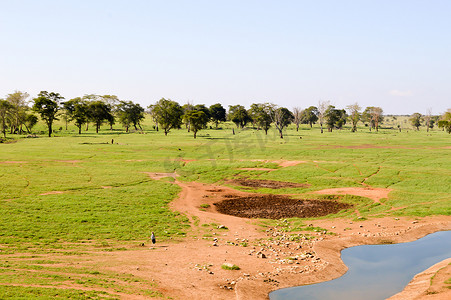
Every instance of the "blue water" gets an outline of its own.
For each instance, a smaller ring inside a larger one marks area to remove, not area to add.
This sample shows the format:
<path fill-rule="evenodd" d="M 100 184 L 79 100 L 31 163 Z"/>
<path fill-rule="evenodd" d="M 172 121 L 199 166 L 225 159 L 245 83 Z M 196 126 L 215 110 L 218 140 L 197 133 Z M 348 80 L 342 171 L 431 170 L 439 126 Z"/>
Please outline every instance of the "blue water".
<path fill-rule="evenodd" d="M 348 272 L 342 276 L 334 280 L 311 285 L 282 289 L 270 293 L 270 300 L 289 299 L 297 299 L 319 300 L 332 299 L 337 300 L 344 299 L 348 300 L 357 299 L 373 300 L 385 299 L 403 290 L 413 277 L 431 266 L 443 260 L 451 257 L 451 231 L 443 231 L 428 235 L 416 241 L 406 243 L 386 245 L 370 245 L 351 247 L 342 251 L 341 258 L 348 268 Z"/>

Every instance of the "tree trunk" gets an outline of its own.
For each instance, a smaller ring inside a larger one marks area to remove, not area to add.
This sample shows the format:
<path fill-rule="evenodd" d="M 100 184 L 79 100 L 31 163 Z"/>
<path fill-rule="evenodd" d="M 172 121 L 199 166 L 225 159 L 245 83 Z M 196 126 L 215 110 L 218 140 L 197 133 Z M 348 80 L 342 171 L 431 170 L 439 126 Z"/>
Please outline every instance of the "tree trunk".
<path fill-rule="evenodd" d="M 193 131 L 194 133 L 194 137 L 196 140 L 197 135 L 197 131 Z"/>
<path fill-rule="evenodd" d="M 86 126 L 85 132 L 86 131 L 88 131 L 89 123 L 87 121 Z"/>
<path fill-rule="evenodd" d="M 279 130 L 280 138 L 283 139 L 283 134 L 282 130 Z"/>
<path fill-rule="evenodd" d="M 267 135 L 268 131 L 268 129 L 265 129 L 265 135 Z"/>
<path fill-rule="evenodd" d="M 323 133 L 323 124 L 322 123 L 320 124 L 321 128 L 321 133 Z"/>
<path fill-rule="evenodd" d="M 78 129 L 79 136 L 81 133 L 81 126 L 82 125 L 78 126 L 79 131 Z"/>
<path fill-rule="evenodd" d="M 52 131 L 52 123 L 49 123 L 48 126 L 49 132 L 48 136 L 51 137 Z"/>
<path fill-rule="evenodd" d="M 166 129 L 164 131 L 165 136 L 167 136 L 167 132 L 168 133 Z"/>
<path fill-rule="evenodd" d="M 98 135 L 99 127 L 100 127 L 97 123 L 96 125 L 96 132 Z"/>

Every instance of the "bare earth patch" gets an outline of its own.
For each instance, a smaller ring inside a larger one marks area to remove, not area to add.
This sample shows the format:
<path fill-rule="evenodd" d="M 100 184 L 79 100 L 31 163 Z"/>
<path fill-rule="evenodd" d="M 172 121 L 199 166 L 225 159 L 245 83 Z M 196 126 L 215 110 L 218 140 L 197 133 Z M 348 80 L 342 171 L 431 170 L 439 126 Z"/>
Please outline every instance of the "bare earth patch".
<path fill-rule="evenodd" d="M 333 201 L 307 200 L 292 199 L 286 196 L 280 195 L 255 195 L 243 197 L 237 197 L 225 200 L 214 204 L 219 212 L 224 214 L 247 218 L 257 218 L 276 219 L 298 217 L 302 218 L 317 217 L 339 212 L 340 210 L 352 207 L 350 204 Z"/>
<path fill-rule="evenodd" d="M 57 162 L 70 163 L 80 163 L 83 161 L 79 160 L 57 160 Z"/>
<path fill-rule="evenodd" d="M 298 160 L 294 161 L 281 160 L 279 161 L 274 161 L 272 162 L 278 163 L 280 167 L 289 167 L 299 165 L 297 164 L 307 163 L 307 161 Z"/>
<path fill-rule="evenodd" d="M 29 163 L 26 161 L 1 161 L 0 163 L 7 164 L 18 164 Z"/>
<path fill-rule="evenodd" d="M 278 169 L 264 168 L 239 168 L 239 170 L 243 170 L 256 171 L 268 171 L 268 172 L 277 170 Z"/>
<path fill-rule="evenodd" d="M 233 184 L 239 185 L 243 186 L 257 188 L 269 188 L 273 189 L 290 188 L 309 187 L 311 185 L 306 184 L 287 182 L 268 180 L 264 180 L 244 179 L 236 179 L 230 182 Z"/>
<path fill-rule="evenodd" d="M 147 172 L 143 172 L 141 173 L 147 174 L 150 178 L 155 180 L 159 180 L 166 177 L 170 177 L 175 178 L 179 176 L 175 173 L 165 173 Z"/>
<path fill-rule="evenodd" d="M 51 192 L 46 192 L 38 195 L 49 195 L 58 194 L 62 194 L 65 192 L 61 191 L 49 191 Z"/>
<path fill-rule="evenodd" d="M 322 194 L 329 195 L 327 194 L 336 195 L 334 194 L 343 195 L 348 194 L 358 196 L 370 198 L 376 202 L 380 203 L 380 199 L 387 198 L 392 189 L 380 188 L 358 187 L 348 187 L 346 188 L 336 188 L 326 189 L 313 192 L 317 194 Z"/>
<path fill-rule="evenodd" d="M 113 187 L 111 186 L 101 186 L 102 189 L 110 189 Z"/>

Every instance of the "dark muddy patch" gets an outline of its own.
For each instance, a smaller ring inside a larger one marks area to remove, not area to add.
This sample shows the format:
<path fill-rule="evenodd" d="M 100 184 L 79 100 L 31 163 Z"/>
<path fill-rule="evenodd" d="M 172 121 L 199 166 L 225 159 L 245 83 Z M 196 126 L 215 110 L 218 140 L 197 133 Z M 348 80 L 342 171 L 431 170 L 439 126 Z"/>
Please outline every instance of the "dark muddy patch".
<path fill-rule="evenodd" d="M 321 200 L 306 200 L 292 199 L 286 196 L 280 195 L 251 195 L 253 196 L 237 197 L 231 198 L 214 204 L 218 212 L 229 215 L 247 218 L 257 218 L 276 219 L 296 217 L 304 218 L 313 217 L 319 217 L 339 212 L 341 210 L 350 208 L 354 205 L 335 201 Z"/>
<path fill-rule="evenodd" d="M 307 184 L 287 182 L 268 180 L 262 180 L 242 179 L 238 179 L 231 181 L 232 184 L 255 188 L 268 188 L 272 189 L 291 188 L 305 188 L 310 186 L 311 185 Z"/>

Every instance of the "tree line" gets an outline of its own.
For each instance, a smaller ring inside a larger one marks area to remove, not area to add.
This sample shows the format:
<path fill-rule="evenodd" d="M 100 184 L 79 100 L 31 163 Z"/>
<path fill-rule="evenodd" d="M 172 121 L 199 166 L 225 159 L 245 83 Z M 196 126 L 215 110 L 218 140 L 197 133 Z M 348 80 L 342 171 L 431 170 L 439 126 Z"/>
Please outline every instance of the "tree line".
<path fill-rule="evenodd" d="M 369 106 L 364 109 L 357 103 L 349 105 L 344 109 L 337 108 L 328 101 L 319 101 L 318 106 L 310 106 L 304 109 L 295 106 L 292 110 L 272 103 L 253 103 L 248 110 L 243 105 L 230 105 L 227 111 L 219 102 L 208 107 L 202 104 L 196 105 L 189 103 L 182 106 L 178 102 L 168 99 L 162 98 L 154 104 L 147 107 L 147 111 L 139 104 L 129 101 L 120 100 L 116 95 L 99 95 L 91 94 L 67 100 L 58 93 L 53 92 L 41 91 L 36 98 L 28 102 L 29 94 L 20 91 L 16 91 L 0 101 L 0 121 L 3 135 L 6 139 L 6 133 L 15 134 L 29 133 L 38 122 L 37 113 L 48 127 L 48 137 L 52 135 L 54 121 L 60 118 L 67 124 L 72 121 L 81 135 L 83 126 L 88 130 L 90 124 L 94 125 L 97 133 L 102 125 L 107 124 L 112 130 L 117 121 L 125 128 L 127 133 L 132 126 L 136 130 L 142 130 L 141 123 L 145 116 L 145 112 L 149 114 L 155 124 L 155 130 L 163 129 L 165 136 L 173 129 L 179 129 L 183 126 L 196 137 L 198 131 L 206 128 L 211 121 L 217 129 L 221 122 L 231 121 L 239 128 L 243 128 L 250 124 L 254 127 L 267 133 L 272 126 L 276 129 L 282 139 L 284 128 L 293 123 L 298 131 L 300 124 L 307 124 L 311 127 L 315 124 L 319 124 L 322 134 L 326 128 L 330 133 L 335 129 L 341 129 L 349 122 L 352 132 L 357 131 L 357 125 L 360 121 L 371 130 L 378 130 L 384 119 L 382 107 Z M 410 118 L 411 125 L 418 130 L 423 123 L 429 131 L 435 124 L 451 133 L 451 109 L 444 113 L 441 117 L 432 115 L 429 109 L 425 116 L 415 112 Z"/>

